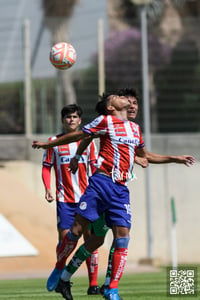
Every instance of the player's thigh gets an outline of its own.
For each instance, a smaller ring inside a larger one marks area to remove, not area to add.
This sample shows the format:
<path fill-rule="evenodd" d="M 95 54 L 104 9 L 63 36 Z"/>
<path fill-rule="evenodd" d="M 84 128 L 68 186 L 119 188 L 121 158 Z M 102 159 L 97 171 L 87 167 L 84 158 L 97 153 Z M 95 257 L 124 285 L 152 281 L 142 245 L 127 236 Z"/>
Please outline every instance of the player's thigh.
<path fill-rule="evenodd" d="M 90 221 L 84 217 L 78 214 L 76 214 L 75 219 L 72 226 L 71 230 L 74 235 L 81 236 L 83 234 L 84 230 L 86 230 L 88 228 Z"/>
<path fill-rule="evenodd" d="M 89 228 L 84 228 L 83 235 L 84 241 L 86 241 L 91 235 L 92 234 L 90 228 L 90 223 L 88 227 Z"/>

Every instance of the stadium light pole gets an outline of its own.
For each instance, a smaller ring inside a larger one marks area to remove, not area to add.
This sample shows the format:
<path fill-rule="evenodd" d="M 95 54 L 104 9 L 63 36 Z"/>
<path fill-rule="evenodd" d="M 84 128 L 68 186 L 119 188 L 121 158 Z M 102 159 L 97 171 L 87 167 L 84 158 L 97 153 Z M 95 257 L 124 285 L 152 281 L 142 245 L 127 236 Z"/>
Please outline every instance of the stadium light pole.
<path fill-rule="evenodd" d="M 98 21 L 98 91 L 100 95 L 104 92 L 105 92 L 105 67 L 104 50 L 104 24 L 102 19 L 100 18 Z"/>
<path fill-rule="evenodd" d="M 151 124 L 150 120 L 149 87 L 149 81 L 148 58 L 148 45 L 147 22 L 147 12 L 146 5 L 148 1 L 140 1 L 140 11 L 141 33 L 141 37 L 142 59 L 142 71 L 143 93 L 143 109 L 144 127 L 145 143 L 148 151 L 151 151 Z M 146 170 L 145 175 L 146 173 L 146 193 L 147 227 L 147 251 L 148 259 L 153 259 L 153 240 L 152 217 L 152 208 L 151 185 L 151 170 L 150 165 Z"/>
<path fill-rule="evenodd" d="M 24 82 L 24 88 L 25 108 L 25 134 L 28 138 L 32 133 L 31 118 L 31 62 L 30 43 L 30 23 L 29 19 L 25 19 L 24 22 L 24 71 L 25 75 Z"/>

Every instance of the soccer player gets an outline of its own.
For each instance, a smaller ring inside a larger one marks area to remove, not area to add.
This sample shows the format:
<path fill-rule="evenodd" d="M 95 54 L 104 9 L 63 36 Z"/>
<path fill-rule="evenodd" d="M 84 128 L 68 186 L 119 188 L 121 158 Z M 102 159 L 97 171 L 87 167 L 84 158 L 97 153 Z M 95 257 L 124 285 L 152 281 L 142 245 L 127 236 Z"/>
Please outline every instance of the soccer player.
<path fill-rule="evenodd" d="M 127 186 L 134 164 L 135 154 L 145 157 L 146 153 L 139 126 L 135 123 L 131 122 L 127 120 L 127 110 L 130 105 L 128 98 L 123 96 L 108 93 L 103 95 L 99 105 L 105 106 L 107 112 L 107 116 L 101 115 L 89 124 L 83 127 L 81 131 L 74 133 L 70 133 L 61 137 L 55 141 L 44 143 L 33 141 L 33 148 L 48 148 L 60 144 L 70 143 L 81 139 L 90 135 L 99 135 L 100 139 L 100 149 L 97 164 L 97 171 L 90 177 L 89 184 L 80 200 L 77 210 L 77 213 L 71 230 L 66 234 L 58 251 L 58 257 L 56 265 L 47 282 L 47 286 L 48 290 L 53 290 L 56 288 L 65 265 L 66 260 L 76 246 L 79 238 L 82 234 L 84 229 L 91 222 L 95 222 L 105 211 L 106 222 L 113 232 L 115 245 L 115 250 L 113 254 L 111 281 L 108 290 L 104 291 L 104 296 L 108 299 L 119 299 L 118 290 L 118 283 L 123 273 L 128 252 L 129 234 L 131 223 L 131 214 L 129 194 Z M 90 254 L 90 248 L 85 245 L 85 250 Z"/>
<path fill-rule="evenodd" d="M 54 168 L 56 180 L 56 200 L 57 217 L 58 239 L 57 252 L 62 240 L 72 226 L 75 216 L 75 212 L 80 198 L 88 184 L 89 170 L 90 167 L 93 174 L 96 169 L 94 166 L 97 158 L 97 151 L 93 141 L 88 144 L 84 151 L 78 164 L 78 171 L 75 175 L 68 170 L 70 161 L 75 154 L 78 148 L 79 142 L 75 142 L 68 145 L 57 146 L 44 151 L 43 161 L 42 176 L 45 189 L 45 198 L 48 202 L 52 202 L 54 199 L 51 189 L 51 168 Z M 55 140 L 65 133 L 73 132 L 77 131 L 81 123 L 82 110 L 81 107 L 75 104 L 71 104 L 63 107 L 61 111 L 61 119 L 64 129 L 64 133 L 49 138 L 49 141 Z M 98 259 L 98 250 L 95 250 L 90 257 L 86 260 L 87 268 L 88 268 L 89 282 L 88 294 L 99 294 L 99 288 L 97 285 Z M 63 283 L 61 280 L 56 290 L 58 292 L 63 291 Z M 84 239 L 88 239 L 90 232 L 88 231 L 84 231 Z"/>

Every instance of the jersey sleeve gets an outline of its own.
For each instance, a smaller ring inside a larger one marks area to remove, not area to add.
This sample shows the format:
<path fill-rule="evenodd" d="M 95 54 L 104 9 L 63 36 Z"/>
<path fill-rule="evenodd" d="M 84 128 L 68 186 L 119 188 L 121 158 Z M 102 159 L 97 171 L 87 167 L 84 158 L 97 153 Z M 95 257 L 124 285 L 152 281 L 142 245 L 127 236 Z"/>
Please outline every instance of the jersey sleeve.
<path fill-rule="evenodd" d="M 50 189 L 51 175 L 51 168 L 46 166 L 43 166 L 42 171 L 42 177 L 44 185 L 46 189 Z"/>
<path fill-rule="evenodd" d="M 86 125 L 82 128 L 82 131 L 90 135 L 105 135 L 107 131 L 107 117 L 103 115 L 101 115 L 95 119 L 90 123 Z"/>
<path fill-rule="evenodd" d="M 51 175 L 51 169 L 54 163 L 54 153 L 53 148 L 49 148 L 44 151 L 42 165 L 43 165 L 42 170 L 42 178 L 44 185 L 46 189 L 50 189 Z M 51 139 L 52 138 L 49 138 L 49 142 Z"/>
<path fill-rule="evenodd" d="M 145 147 L 145 146 L 142 135 L 140 127 L 138 126 L 139 131 L 140 139 L 139 143 L 138 148 L 142 148 Z"/>
<path fill-rule="evenodd" d="M 90 145 L 90 149 L 89 156 L 90 166 L 92 174 L 94 174 L 94 173 L 96 170 L 95 163 L 96 165 L 97 159 L 97 155 L 98 155 L 96 146 L 94 141 L 92 141 Z"/>
<path fill-rule="evenodd" d="M 42 166 L 52 167 L 52 166 L 54 163 L 54 152 L 53 148 L 48 148 L 50 149 L 47 149 L 44 151 L 42 164 L 44 165 Z M 49 141 L 53 140 L 50 137 Z"/>

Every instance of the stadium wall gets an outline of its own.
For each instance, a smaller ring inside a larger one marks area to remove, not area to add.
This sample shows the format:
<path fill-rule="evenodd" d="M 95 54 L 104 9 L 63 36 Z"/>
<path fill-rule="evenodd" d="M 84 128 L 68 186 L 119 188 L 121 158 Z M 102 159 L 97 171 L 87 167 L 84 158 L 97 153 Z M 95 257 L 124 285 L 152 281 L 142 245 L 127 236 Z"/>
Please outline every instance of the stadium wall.
<path fill-rule="evenodd" d="M 157 153 L 177 155 L 182 154 L 189 154 L 194 156 L 196 161 L 195 165 L 189 168 L 183 165 L 172 164 L 158 165 L 151 165 L 150 170 L 151 177 L 150 178 L 152 203 L 153 248 L 153 256 L 157 262 L 168 264 L 171 260 L 171 213 L 170 200 L 173 196 L 175 200 L 177 219 L 176 229 L 177 233 L 177 245 L 178 259 L 179 263 L 200 263 L 200 242 L 197 236 L 198 229 L 200 225 L 199 213 L 200 207 L 199 201 L 200 195 L 199 175 L 200 171 L 200 134 L 169 134 L 164 135 L 152 135 L 152 151 Z M 7 171 L 17 178 L 21 178 L 26 185 L 38 196 L 44 199 L 44 189 L 41 180 L 41 168 L 42 150 L 33 150 L 31 147 L 31 141 L 35 139 L 47 140 L 47 136 L 41 136 L 26 138 L 23 136 L 0 136 L 0 152 L 1 166 L 6 167 Z M 136 165 L 134 171 L 136 178 L 129 185 L 131 196 L 133 219 L 133 225 L 131 231 L 131 238 L 129 250 L 129 262 L 135 262 L 147 258 L 147 236 L 145 180 L 145 170 Z M 105 244 L 107 251 L 110 246 L 110 237 L 111 233 L 109 233 Z"/>

